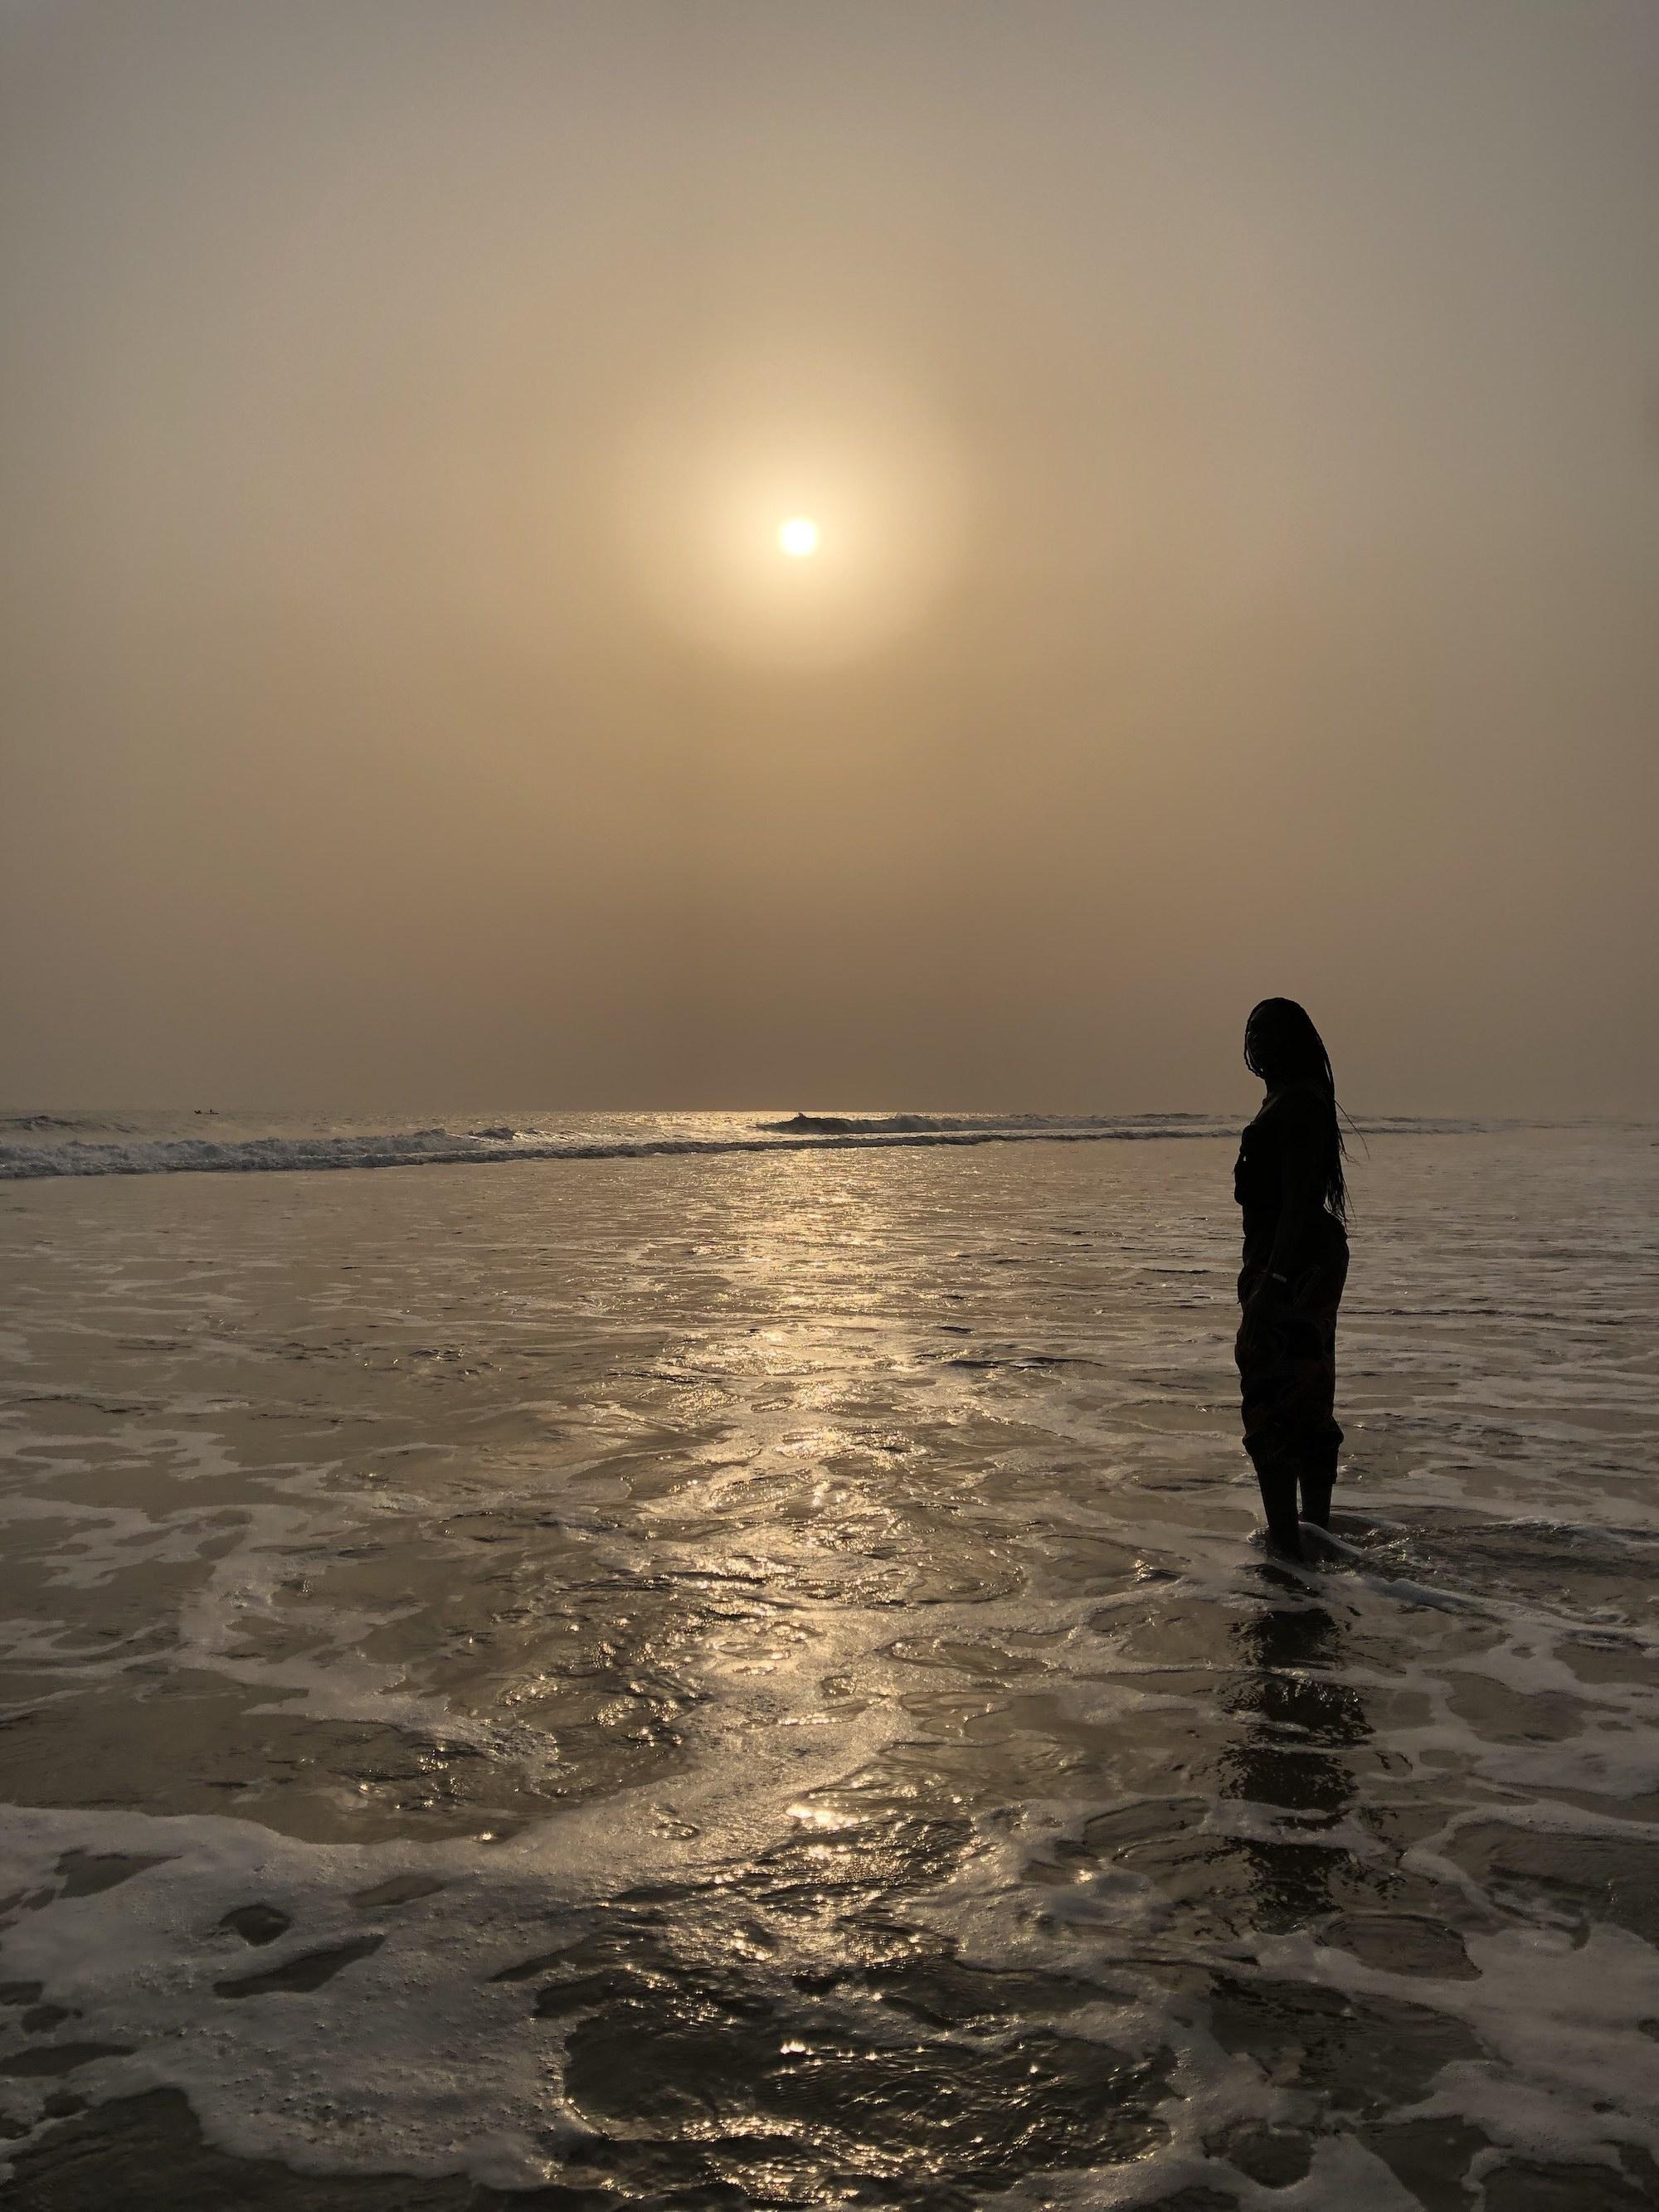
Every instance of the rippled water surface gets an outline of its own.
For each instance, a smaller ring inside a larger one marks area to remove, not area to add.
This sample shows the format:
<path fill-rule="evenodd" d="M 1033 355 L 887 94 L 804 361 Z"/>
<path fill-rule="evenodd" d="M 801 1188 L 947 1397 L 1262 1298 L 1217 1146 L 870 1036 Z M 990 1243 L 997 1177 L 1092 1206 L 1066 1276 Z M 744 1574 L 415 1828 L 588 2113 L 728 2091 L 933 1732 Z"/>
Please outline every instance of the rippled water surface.
<path fill-rule="evenodd" d="M 1361 1211 L 1342 1340 L 1343 1558 L 1299 1574 L 1266 1563 L 1235 1425 L 1230 1145 L 1214 1139 L 525 1161 L 366 1172 L 23 1182 L 0 1200 L 13 1296 L 6 1335 L 0 2112 L 18 2208 L 559 2206 L 1399 2206 L 1534 2212 L 1659 2204 L 1659 1297 L 1651 1131 L 1379 1134 L 1355 1176 Z"/>

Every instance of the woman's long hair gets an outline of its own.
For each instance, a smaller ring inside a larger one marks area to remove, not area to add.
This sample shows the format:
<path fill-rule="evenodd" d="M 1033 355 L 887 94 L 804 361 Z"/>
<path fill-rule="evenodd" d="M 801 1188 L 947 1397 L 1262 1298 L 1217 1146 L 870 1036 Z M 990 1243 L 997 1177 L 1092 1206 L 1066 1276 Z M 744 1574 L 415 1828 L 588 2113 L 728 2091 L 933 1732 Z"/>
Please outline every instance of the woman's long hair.
<path fill-rule="evenodd" d="M 1300 1003 L 1277 996 L 1262 1000 L 1251 1012 L 1247 1020 L 1243 1058 L 1251 1073 L 1270 1085 L 1299 1084 L 1309 1087 L 1324 1102 L 1328 1115 L 1328 1164 L 1322 1195 L 1325 1208 L 1341 1224 L 1348 1223 L 1348 1206 L 1345 1173 L 1346 1148 L 1340 1122 L 1333 1071 L 1327 1049 L 1313 1022 Z"/>

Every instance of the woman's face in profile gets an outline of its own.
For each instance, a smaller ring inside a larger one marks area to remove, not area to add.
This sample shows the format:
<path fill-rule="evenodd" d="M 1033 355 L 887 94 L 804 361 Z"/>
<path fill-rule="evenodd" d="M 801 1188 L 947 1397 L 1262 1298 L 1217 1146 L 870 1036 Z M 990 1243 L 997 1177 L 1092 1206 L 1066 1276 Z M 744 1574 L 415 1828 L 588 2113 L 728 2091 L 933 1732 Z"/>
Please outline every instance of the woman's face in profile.
<path fill-rule="evenodd" d="M 1273 1038 L 1269 1025 L 1265 1024 L 1247 1024 L 1244 1042 L 1244 1053 L 1247 1064 L 1263 1083 L 1271 1085 L 1274 1079 Z"/>

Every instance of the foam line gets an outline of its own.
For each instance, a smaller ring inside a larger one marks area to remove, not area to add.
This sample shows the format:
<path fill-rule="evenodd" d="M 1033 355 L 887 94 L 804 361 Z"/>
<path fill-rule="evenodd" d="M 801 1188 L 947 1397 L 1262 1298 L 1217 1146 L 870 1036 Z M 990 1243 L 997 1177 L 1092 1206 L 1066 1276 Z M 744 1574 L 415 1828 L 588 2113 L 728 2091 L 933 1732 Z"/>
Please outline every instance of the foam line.
<path fill-rule="evenodd" d="M 210 1172 L 241 1174 L 522 1162 L 962 1146 L 1002 1144 L 1109 1142 L 1216 1135 L 1214 1127 L 1172 1127 L 1144 1126 L 1022 1128 L 847 1131 L 803 1135 L 664 1139 L 588 1142 L 439 1130 L 313 1138 L 264 1138 L 232 1144 L 189 1139 L 125 1145 L 72 1142 L 58 1146 L 0 1146 L 0 1180 Z"/>
<path fill-rule="evenodd" d="M 1304 1539 L 1330 1551 L 1362 1573 L 1370 1587 L 1407 1604 L 1428 1606 L 1453 1613 L 1476 1609 L 1467 1598 L 1432 1589 L 1409 1578 L 1378 1576 L 1361 1551 L 1319 1524 L 1303 1522 L 1299 1524 Z"/>

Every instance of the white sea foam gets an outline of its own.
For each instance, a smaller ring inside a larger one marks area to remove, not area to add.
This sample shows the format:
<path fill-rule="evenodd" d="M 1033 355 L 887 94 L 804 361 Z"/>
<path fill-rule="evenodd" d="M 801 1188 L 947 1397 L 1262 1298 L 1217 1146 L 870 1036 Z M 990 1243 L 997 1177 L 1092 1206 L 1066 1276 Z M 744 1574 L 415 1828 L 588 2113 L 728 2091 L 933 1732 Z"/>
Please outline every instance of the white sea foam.
<path fill-rule="evenodd" d="M 1208 1115 L 1180 1113 L 1114 1116 L 957 1115 L 797 1115 L 783 1119 L 737 1115 L 530 1115 L 456 1125 L 449 1121 L 415 1127 L 369 1126 L 313 1118 L 272 1129 L 229 1113 L 117 1117 L 19 1113 L 0 1116 L 0 1180 L 191 1173 L 246 1174 L 538 1161 L 580 1160 L 885 1146 L 969 1146 L 1029 1142 L 1079 1143 L 1212 1136 L 1230 1127 Z M 1451 1133 L 1474 1127 L 1468 1123 L 1381 1121 L 1365 1124 L 1372 1133 Z"/>

